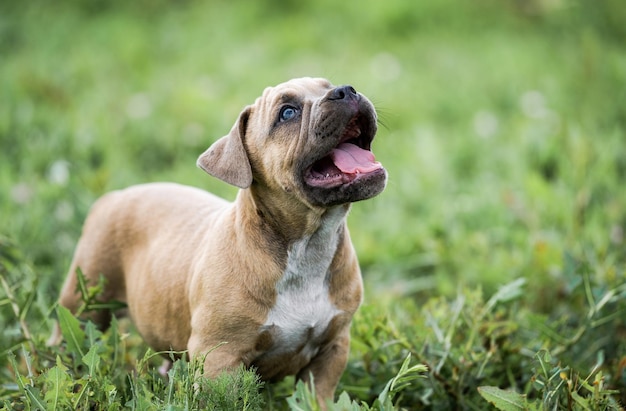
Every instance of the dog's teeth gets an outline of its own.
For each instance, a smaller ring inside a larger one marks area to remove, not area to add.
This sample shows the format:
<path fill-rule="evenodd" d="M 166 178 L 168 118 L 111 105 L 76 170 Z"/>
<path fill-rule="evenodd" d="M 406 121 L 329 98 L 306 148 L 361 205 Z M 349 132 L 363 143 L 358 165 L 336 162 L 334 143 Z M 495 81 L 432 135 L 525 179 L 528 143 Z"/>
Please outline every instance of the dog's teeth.
<path fill-rule="evenodd" d="M 327 179 L 329 177 L 329 173 L 327 173 L 326 176 Z"/>

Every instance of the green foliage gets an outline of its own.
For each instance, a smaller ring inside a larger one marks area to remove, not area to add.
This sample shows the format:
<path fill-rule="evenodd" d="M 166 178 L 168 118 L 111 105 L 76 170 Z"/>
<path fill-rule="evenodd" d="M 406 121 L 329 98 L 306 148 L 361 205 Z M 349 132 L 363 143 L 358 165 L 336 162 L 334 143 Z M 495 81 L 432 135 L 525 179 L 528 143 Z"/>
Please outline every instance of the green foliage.
<path fill-rule="evenodd" d="M 420 364 L 409 366 L 411 357 L 409 354 L 402 364 L 401 368 L 394 377 L 390 379 L 371 406 L 364 402 L 351 401 L 349 395 L 345 391 L 339 395 L 338 400 L 334 402 L 329 401 L 325 404 L 328 410 L 363 410 L 370 411 L 379 410 L 381 411 L 394 409 L 394 397 L 406 390 L 411 388 L 414 381 L 421 377 L 421 374 L 428 370 L 426 366 Z M 290 409 L 300 411 L 318 411 L 321 409 L 318 401 L 315 395 L 315 386 L 311 387 L 299 380 L 292 396 L 287 399 Z"/>
<path fill-rule="evenodd" d="M 563 312 L 550 317 L 538 315 L 527 305 L 529 284 L 521 278 L 503 286 L 487 300 L 480 291 L 462 290 L 454 300 L 436 298 L 420 306 L 409 300 L 388 306 L 392 312 L 386 312 L 377 305 L 367 305 L 358 313 L 353 330 L 353 360 L 349 365 L 343 380 L 352 382 L 343 387 L 369 404 L 375 400 L 379 382 L 392 377 L 398 369 L 397 360 L 409 352 L 419 363 L 428 366 L 427 379 L 418 380 L 398 397 L 395 405 L 425 409 L 483 409 L 485 399 L 501 409 L 513 409 L 520 406 L 524 409 L 617 409 L 615 377 L 605 377 L 605 372 L 623 373 L 620 357 L 601 341 L 604 335 L 612 341 L 615 337 L 612 330 L 620 327 L 624 306 L 624 283 L 609 289 L 600 290 L 597 283 L 590 279 L 577 282 L 569 296 L 576 302 L 589 291 L 597 296 L 586 307 L 570 308 L 571 312 Z M 596 352 L 591 373 L 586 372 L 589 350 L 595 344 L 603 344 L 604 350 Z"/>
<path fill-rule="evenodd" d="M 95 330 L 91 323 L 87 323 L 86 332 L 80 331 L 79 321 L 63 308 L 59 306 L 58 313 L 66 343 L 62 349 L 51 348 L 47 351 L 56 351 L 56 360 L 47 365 L 48 361 L 42 360 L 35 368 L 31 356 L 24 350 L 24 358 L 27 363 L 28 374 L 23 376 L 13 354 L 9 353 L 9 360 L 17 381 L 16 391 L 3 401 L 6 407 L 21 409 L 95 409 L 99 410 L 132 409 L 156 409 L 179 410 L 199 409 L 214 410 L 234 409 L 251 411 L 263 409 L 263 399 L 259 390 L 263 385 L 254 371 L 246 370 L 241 367 L 212 380 L 199 377 L 201 364 L 188 362 L 183 359 L 175 362 L 166 379 L 157 374 L 149 363 L 156 354 L 148 351 L 135 363 L 136 370 L 117 371 L 115 358 L 122 351 L 125 337 L 116 333 L 103 334 Z M 44 370 L 40 375 L 33 375 L 32 370 L 43 366 Z M 45 350 L 41 346 L 38 351 Z"/>
<path fill-rule="evenodd" d="M 528 400 L 528 396 L 509 390 L 503 390 L 497 387 L 487 386 L 477 388 L 480 395 L 495 406 L 499 410 L 507 411 L 522 410 L 572 409 L 589 410 L 622 410 L 621 406 L 613 399 L 612 395 L 618 394 L 618 391 L 606 389 L 602 372 L 593 372 L 582 381 L 578 375 L 572 376 L 572 372 L 562 368 L 558 365 L 547 351 L 541 351 L 536 354 L 536 362 L 533 368 L 535 373 L 531 379 L 533 390 L 532 394 L 539 394 L 540 399 Z M 594 376 L 593 383 L 588 381 Z"/>
<path fill-rule="evenodd" d="M 157 373 L 161 355 L 148 350 L 127 320 L 115 320 L 104 334 L 89 322 L 82 323 L 54 304 L 85 216 L 94 200 L 106 191 L 148 181 L 167 180 L 202 187 L 231 199 L 236 190 L 206 176 L 194 166 L 197 155 L 229 130 L 240 110 L 269 85 L 302 75 L 329 77 L 336 84 L 350 83 L 376 102 L 382 124 L 372 150 L 389 171 L 389 185 L 380 197 L 354 205 L 348 222 L 364 273 L 366 299 L 353 324 L 351 357 L 338 390 L 336 409 L 521 409 L 612 410 L 626 403 L 626 190 L 626 98 L 625 9 L 620 0 L 432 1 L 339 2 L 328 0 L 309 2 L 267 0 L 234 2 L 100 1 L 0 2 L 0 324 L 0 402 L 6 409 L 193 409 L 214 407 L 315 409 L 319 406 L 308 386 L 286 383 L 261 387 L 252 371 L 237 370 L 209 383 L 197 376 L 197 364 L 176 360 L 166 379 Z M 66 340 L 60 348 L 44 346 L 55 311 Z M 96 299 L 102 285 L 80 287 L 85 299 L 81 312 L 102 307 Z"/>
<path fill-rule="evenodd" d="M 200 363 L 189 363 L 185 361 L 176 361 L 168 374 L 168 385 L 162 389 L 166 394 L 159 409 L 177 410 L 192 409 L 217 410 L 233 409 L 251 411 L 263 409 L 264 400 L 259 390 L 263 385 L 254 371 L 246 370 L 242 367 L 223 374 L 212 380 L 192 376 L 199 375 Z"/>

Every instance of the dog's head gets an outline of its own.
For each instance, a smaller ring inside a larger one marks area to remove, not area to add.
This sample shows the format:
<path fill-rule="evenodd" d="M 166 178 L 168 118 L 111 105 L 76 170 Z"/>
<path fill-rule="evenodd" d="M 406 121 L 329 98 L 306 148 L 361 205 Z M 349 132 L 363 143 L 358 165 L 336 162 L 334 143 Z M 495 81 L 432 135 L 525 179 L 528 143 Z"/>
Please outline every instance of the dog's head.
<path fill-rule="evenodd" d="M 371 151 L 371 144 L 377 130 L 377 117 L 372 103 L 364 96 L 358 93 L 350 86 L 335 87 L 325 79 L 302 78 L 292 80 L 274 87 L 267 88 L 254 104 L 244 109 L 229 134 L 221 138 L 199 157 L 198 165 L 208 173 L 228 183 L 244 189 L 256 184 L 295 195 L 301 200 L 313 206 L 325 207 L 368 199 L 378 194 L 384 189 L 387 176 L 385 169 L 376 161 Z"/>

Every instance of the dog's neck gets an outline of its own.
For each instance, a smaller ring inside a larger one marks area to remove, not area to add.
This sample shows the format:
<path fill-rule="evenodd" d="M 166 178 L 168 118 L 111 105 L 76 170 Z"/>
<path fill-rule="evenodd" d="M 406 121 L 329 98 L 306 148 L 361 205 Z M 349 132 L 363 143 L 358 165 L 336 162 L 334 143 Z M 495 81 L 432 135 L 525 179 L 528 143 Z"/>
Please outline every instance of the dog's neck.
<path fill-rule="evenodd" d="M 269 193 L 261 187 L 253 187 L 240 191 L 236 201 L 243 205 L 239 210 L 254 210 L 255 214 L 250 213 L 244 219 L 266 225 L 275 237 L 288 246 L 299 240 L 312 236 L 319 231 L 338 230 L 342 229 L 345 223 L 345 218 L 350 208 L 350 204 L 334 206 L 330 208 L 312 207 L 306 204 L 294 202 L 289 193 Z"/>
<path fill-rule="evenodd" d="M 284 358 L 291 358 L 296 362 L 308 363 L 318 352 L 323 337 L 331 322 L 341 311 L 333 302 L 331 295 L 332 276 L 336 271 L 332 267 L 341 243 L 347 239 L 346 224 L 346 215 L 349 209 L 348 205 L 314 210 L 289 198 L 290 207 L 285 207 L 286 198 L 279 193 L 260 193 L 253 189 L 241 190 L 237 199 L 241 206 L 238 210 L 247 210 L 247 222 L 263 228 L 266 232 L 265 236 L 284 241 L 283 247 L 272 247 L 271 251 L 280 253 L 280 274 L 271 285 L 272 301 L 259 333 L 272 344 L 254 361 L 254 365 L 262 369 Z"/>

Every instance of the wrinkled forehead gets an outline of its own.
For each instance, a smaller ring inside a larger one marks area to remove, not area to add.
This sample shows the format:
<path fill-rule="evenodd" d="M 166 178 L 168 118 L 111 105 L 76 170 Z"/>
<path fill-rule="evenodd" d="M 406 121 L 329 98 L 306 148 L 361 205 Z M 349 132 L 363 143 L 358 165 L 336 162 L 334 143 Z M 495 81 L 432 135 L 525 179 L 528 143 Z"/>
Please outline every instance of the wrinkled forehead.
<path fill-rule="evenodd" d="M 269 108 L 289 102 L 301 101 L 300 102 L 314 101 L 324 96 L 328 91 L 334 87 L 328 80 L 321 78 L 299 78 L 285 82 L 273 87 L 269 87 L 265 89 L 261 97 L 256 100 L 255 105 L 260 109 Z"/>

